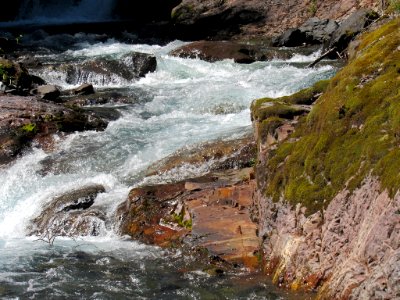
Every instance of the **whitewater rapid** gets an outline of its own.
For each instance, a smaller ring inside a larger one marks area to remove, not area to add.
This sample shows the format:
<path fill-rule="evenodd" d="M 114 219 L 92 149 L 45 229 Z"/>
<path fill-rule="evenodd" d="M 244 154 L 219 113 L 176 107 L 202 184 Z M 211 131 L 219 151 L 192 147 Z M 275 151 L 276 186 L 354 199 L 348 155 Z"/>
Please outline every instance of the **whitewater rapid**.
<path fill-rule="evenodd" d="M 37 58 L 50 64 L 56 62 L 80 62 L 98 57 L 108 57 L 117 58 L 129 52 L 136 51 L 153 54 L 157 59 L 157 70 L 138 81 L 128 82 L 121 79 L 95 86 L 96 90 L 111 89 L 123 92 L 132 102 L 125 104 L 105 104 L 118 109 L 122 113 L 119 119 L 110 123 L 104 132 L 90 132 L 74 133 L 59 141 L 55 150 L 51 154 L 35 148 L 12 164 L 0 170 L 0 283 L 7 282 L 8 289 L 23 290 L 25 296 L 40 295 L 57 276 L 74 276 L 74 271 L 65 271 L 69 267 L 54 272 L 63 274 L 52 277 L 47 281 L 35 273 L 30 278 L 22 274 L 21 268 L 32 269 L 47 253 L 64 258 L 78 249 L 98 259 L 99 253 L 107 253 L 106 258 L 118 248 L 117 261 L 125 261 L 127 256 L 140 269 L 141 262 L 146 265 L 146 257 L 151 256 L 149 263 L 163 257 L 164 253 L 154 248 L 125 241 L 115 233 L 114 224 L 105 224 L 99 237 L 81 237 L 77 240 L 57 238 L 51 251 L 46 244 L 26 236 L 26 227 L 31 219 L 40 213 L 43 206 L 56 196 L 78 188 L 94 184 L 102 184 L 107 192 L 98 195 L 94 203 L 111 217 L 118 204 L 125 200 L 130 189 L 144 182 L 143 174 L 148 166 L 182 148 L 203 142 L 220 138 L 228 139 L 237 138 L 252 131 L 249 108 L 252 100 L 262 97 L 277 97 L 290 94 L 308 86 L 319 80 L 332 76 L 336 70 L 330 66 L 307 69 L 300 67 L 295 63 L 305 63 L 313 60 L 315 56 L 297 56 L 287 61 L 258 62 L 248 65 L 235 64 L 231 59 L 212 63 L 196 59 L 177 58 L 167 55 L 172 50 L 184 44 L 178 40 L 165 46 L 149 45 L 128 45 L 111 40 L 106 42 L 92 45 L 84 43 L 77 45 L 78 50 L 69 50 L 60 54 L 43 55 Z M 62 72 L 55 70 L 49 71 L 44 69 L 35 72 L 49 83 L 58 85 L 65 89 L 74 87 L 66 82 Z M 179 169 L 179 179 L 207 172 L 207 164 L 198 168 Z M 19 253 L 13 263 L 8 261 L 12 252 Z M 43 172 L 43 168 L 51 161 L 50 172 Z M 169 181 L 165 176 L 159 176 L 159 182 Z M 63 285 L 61 295 L 69 295 Z M 68 258 L 63 263 L 74 265 Z M 110 249 L 109 243 L 117 245 Z M 138 249 L 131 252 L 125 249 Z M 104 292 L 106 288 L 98 287 Z"/>

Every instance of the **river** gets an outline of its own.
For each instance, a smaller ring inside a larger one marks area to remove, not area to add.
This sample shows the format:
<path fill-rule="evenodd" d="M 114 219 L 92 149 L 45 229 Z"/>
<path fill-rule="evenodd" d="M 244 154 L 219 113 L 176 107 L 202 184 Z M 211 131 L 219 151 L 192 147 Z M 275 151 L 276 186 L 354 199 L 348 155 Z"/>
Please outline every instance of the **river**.
<path fill-rule="evenodd" d="M 287 293 L 274 287 L 267 278 L 241 270 L 219 276 L 211 276 L 178 250 L 166 250 L 141 244 L 119 236 L 112 221 L 99 224 L 99 235 L 95 237 L 56 238 L 52 246 L 26 234 L 26 229 L 30 222 L 52 198 L 71 190 L 93 184 L 102 184 L 107 192 L 98 195 L 94 205 L 111 217 L 118 204 L 125 200 L 130 188 L 148 183 L 160 183 L 205 174 L 209 168 L 206 162 L 203 166 L 186 166 L 168 174 L 144 178 L 143 174 L 147 167 L 181 148 L 216 139 L 230 139 L 240 137 L 252 131 L 249 108 L 252 100 L 261 97 L 278 97 L 292 93 L 333 75 L 337 69 L 329 65 L 308 69 L 302 64 L 313 60 L 317 54 L 306 56 L 297 55 L 287 61 L 256 62 L 248 65 L 238 64 L 228 60 L 211 63 L 196 59 L 177 58 L 167 54 L 184 43 L 177 40 L 166 45 L 126 44 L 111 39 L 99 43 L 88 43 L 83 40 L 76 44 L 73 50 L 47 54 L 39 53 L 37 57 L 44 65 L 65 62 L 79 63 L 100 57 L 118 58 L 127 53 L 134 51 L 154 54 L 157 59 L 157 70 L 137 81 L 127 81 L 117 77 L 105 82 L 92 78 L 97 91 L 111 90 L 119 92 L 129 99 L 128 103 L 110 103 L 103 105 L 119 109 L 121 115 L 119 119 L 111 122 L 103 133 L 91 131 L 71 134 L 58 142 L 53 152 L 47 152 L 35 147 L 9 166 L 0 170 L 0 298 L 9 299 L 260 299 L 301 299 L 308 296 Z M 66 82 L 65 74 L 61 70 L 41 68 L 35 72 L 49 83 L 58 85 L 65 89 L 75 87 Z M 43 172 L 44 165 L 51 160 L 51 171 Z"/>

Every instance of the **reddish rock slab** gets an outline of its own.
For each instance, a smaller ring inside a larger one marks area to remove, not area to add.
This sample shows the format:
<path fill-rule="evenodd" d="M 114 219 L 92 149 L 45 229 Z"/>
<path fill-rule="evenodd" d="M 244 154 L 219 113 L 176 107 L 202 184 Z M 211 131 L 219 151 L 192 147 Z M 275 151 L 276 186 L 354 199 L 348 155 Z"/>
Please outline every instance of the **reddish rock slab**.
<path fill-rule="evenodd" d="M 165 246 L 187 245 L 191 247 L 207 249 L 209 256 L 236 265 L 241 265 L 253 270 L 258 266 L 259 241 L 257 235 L 257 226 L 250 219 L 250 208 L 255 187 L 252 168 L 236 170 L 228 170 L 216 173 L 212 173 L 204 177 L 177 183 L 137 188 L 132 190 L 126 202 L 121 204 L 117 212 L 121 233 L 129 235 L 133 238 L 147 243 Z"/>

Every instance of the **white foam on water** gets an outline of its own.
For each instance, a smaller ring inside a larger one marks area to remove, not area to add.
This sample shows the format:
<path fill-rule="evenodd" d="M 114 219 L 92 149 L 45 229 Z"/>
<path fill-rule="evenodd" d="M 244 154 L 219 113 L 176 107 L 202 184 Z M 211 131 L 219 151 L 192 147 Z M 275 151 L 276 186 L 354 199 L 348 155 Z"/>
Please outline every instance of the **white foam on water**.
<path fill-rule="evenodd" d="M 169 155 L 184 146 L 201 142 L 250 130 L 251 125 L 249 107 L 252 100 L 261 97 L 278 97 L 292 93 L 334 73 L 333 67 L 327 66 L 314 69 L 303 69 L 288 65 L 277 64 L 273 62 L 258 62 L 248 65 L 235 64 L 231 59 L 212 63 L 196 59 L 187 59 L 169 56 L 168 52 L 184 43 L 176 41 L 165 46 L 131 45 L 109 42 L 86 46 L 82 49 L 61 54 L 59 59 L 88 59 L 101 55 L 118 57 L 131 51 L 140 51 L 156 55 L 158 64 L 156 72 L 152 73 L 137 81 L 118 83 L 117 87 L 137 88 L 152 96 L 151 101 L 124 109 L 122 117 L 111 123 L 104 132 L 87 132 L 72 134 L 60 143 L 60 147 L 55 153 L 47 154 L 40 150 L 35 150 L 21 159 L 7 169 L 0 170 L 0 237 L 9 236 L 21 237 L 24 233 L 24 228 L 29 219 L 40 212 L 41 207 L 58 194 L 90 184 L 103 184 L 106 188 L 106 194 L 99 195 L 97 205 L 105 206 L 110 214 L 128 193 L 130 184 L 141 179 L 136 177 L 152 163 Z M 48 73 L 45 77 L 46 81 L 69 87 L 58 74 Z M 50 159 L 51 172 L 45 176 L 39 175 L 44 159 Z M 232 108 L 232 112 L 217 114 L 216 111 L 223 111 L 226 106 Z M 193 175 L 194 170 L 186 167 L 187 174 Z M 207 166 L 197 168 L 199 173 L 203 173 Z M 178 174 L 171 172 L 171 177 L 180 178 Z M 142 113 L 150 117 L 143 118 Z"/>
<path fill-rule="evenodd" d="M 196 59 L 186 59 L 167 55 L 171 50 L 183 44 L 180 40 L 164 46 L 128 45 L 110 41 L 93 45 L 82 45 L 82 49 L 74 51 L 70 50 L 50 59 L 83 61 L 99 56 L 118 57 L 132 51 L 151 53 L 157 57 L 157 70 L 136 81 L 128 82 L 114 82 L 108 86 L 135 91 L 139 90 L 148 98 L 144 101 L 124 106 L 121 110 L 122 117 L 112 123 L 102 132 L 91 131 L 71 134 L 61 141 L 54 152 L 48 153 L 38 149 L 34 149 L 0 171 L 0 265 L 7 266 L 0 274 L 0 282 L 14 277 L 7 274 L 6 269 L 13 264 L 25 264 L 31 254 L 49 253 L 48 245 L 37 241 L 35 237 L 26 238 L 26 228 L 30 221 L 41 212 L 42 208 L 54 198 L 75 189 L 96 184 L 104 185 L 106 192 L 97 195 L 93 207 L 102 210 L 111 220 L 118 205 L 126 199 L 130 189 L 136 185 L 174 181 L 203 174 L 212 166 L 212 161 L 196 166 L 186 165 L 149 178 L 143 178 L 146 168 L 183 147 L 220 138 L 231 138 L 251 131 L 250 106 L 252 100 L 263 97 L 277 97 L 293 93 L 333 74 L 335 70 L 329 66 L 307 69 L 277 62 L 258 62 L 248 65 L 241 65 L 228 60 L 211 63 Z M 67 254 L 77 250 L 92 254 L 107 252 L 115 252 L 139 259 L 163 254 L 161 250 L 121 239 L 109 225 L 97 237 L 79 237 L 76 242 L 70 238 L 56 237 L 55 249 Z M 51 84 L 58 84 L 65 88 L 71 87 L 59 71 L 43 73 L 45 80 Z M 57 278 L 62 270 L 53 267 L 45 274 L 49 278 Z M 25 284 L 27 289 L 42 289 L 43 285 L 33 281 Z M 7 262 L 13 251 L 18 252 L 18 260 Z M 107 259 L 98 261 L 107 265 Z M 182 295 L 186 295 L 187 290 L 182 290 Z"/>

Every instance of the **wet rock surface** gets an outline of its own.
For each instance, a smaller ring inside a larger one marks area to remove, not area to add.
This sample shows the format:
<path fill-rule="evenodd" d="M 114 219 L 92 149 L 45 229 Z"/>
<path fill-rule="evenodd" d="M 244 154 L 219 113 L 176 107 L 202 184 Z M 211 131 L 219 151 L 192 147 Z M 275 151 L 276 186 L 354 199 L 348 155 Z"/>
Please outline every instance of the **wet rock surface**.
<path fill-rule="evenodd" d="M 99 228 L 104 222 L 105 217 L 104 213 L 99 210 L 89 208 L 93 205 L 98 194 L 105 192 L 105 188 L 100 185 L 93 185 L 68 192 L 49 201 L 48 205 L 44 207 L 40 215 L 35 218 L 31 221 L 31 225 L 28 229 L 30 235 L 35 235 L 49 242 L 57 236 L 74 236 L 97 235 L 99 232 Z"/>
<path fill-rule="evenodd" d="M 82 95 L 87 95 L 94 94 L 95 92 L 93 85 L 88 83 L 85 83 L 81 85 L 73 90 L 73 94 Z"/>
<path fill-rule="evenodd" d="M 134 103 L 139 101 L 135 95 L 131 96 L 132 95 L 127 95 L 124 91 L 112 90 L 108 89 L 99 90 L 95 91 L 96 92 L 92 94 L 76 95 L 70 95 L 74 94 L 74 90 L 64 91 L 61 96 L 64 103 L 68 106 L 76 106 L 78 107 L 89 106 L 107 104 L 116 104 L 114 103 L 125 104 Z"/>
<path fill-rule="evenodd" d="M 104 85 L 121 81 L 121 80 L 130 81 L 143 77 L 148 73 L 155 71 L 157 63 L 156 64 L 156 59 L 153 55 L 136 52 L 127 54 L 118 59 L 106 58 L 98 58 L 78 64 L 64 64 L 60 66 L 54 66 L 49 68 L 60 68 L 65 74 L 67 83 L 72 84 L 80 84 L 89 83 L 97 85 Z"/>
<path fill-rule="evenodd" d="M 226 59 L 232 59 L 238 63 L 251 63 L 258 61 L 270 60 L 274 58 L 282 58 L 287 59 L 291 56 L 288 52 L 269 49 L 260 49 L 260 47 L 252 46 L 229 41 L 197 41 L 181 47 L 171 52 L 170 55 L 188 58 L 199 58 L 211 62 Z"/>
<path fill-rule="evenodd" d="M 54 85 L 41 85 L 43 86 L 39 86 L 36 90 L 35 88 L 34 93 L 39 95 L 41 99 L 45 100 L 54 101 L 56 102 L 59 98 L 60 94 L 60 90 Z"/>
<path fill-rule="evenodd" d="M 204 143 L 187 149 L 182 149 L 173 154 L 150 166 L 148 168 L 146 172 L 146 176 L 159 175 L 177 170 L 186 166 L 199 166 L 208 161 L 210 171 L 221 170 L 235 168 L 237 169 L 249 167 L 253 164 L 256 153 L 255 141 L 252 135 L 248 135 L 248 136 L 238 139 L 223 141 L 219 140 L 217 141 Z"/>
<path fill-rule="evenodd" d="M 9 162 L 17 156 L 35 138 L 39 138 L 59 132 L 70 132 L 86 130 L 104 130 L 108 123 L 96 116 L 91 112 L 86 112 L 82 110 L 74 110 L 49 102 L 38 101 L 35 97 L 7 96 L 0 96 L 0 135 L 1 139 L 0 158 L 0 163 L 3 164 Z"/>
<path fill-rule="evenodd" d="M 258 264 L 258 248 L 257 227 L 250 219 L 249 209 L 255 186 L 251 169 L 229 170 L 217 173 L 212 173 L 203 177 L 176 183 L 136 188 L 131 191 L 127 200 L 119 206 L 116 217 L 120 225 L 121 232 L 141 241 L 166 247 L 174 245 L 183 245 L 193 248 L 207 249 L 209 257 L 255 269 Z"/>

